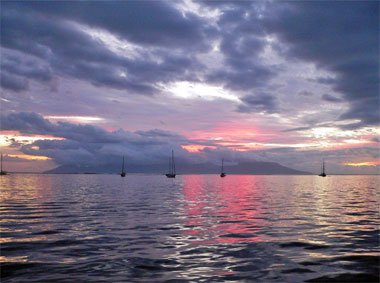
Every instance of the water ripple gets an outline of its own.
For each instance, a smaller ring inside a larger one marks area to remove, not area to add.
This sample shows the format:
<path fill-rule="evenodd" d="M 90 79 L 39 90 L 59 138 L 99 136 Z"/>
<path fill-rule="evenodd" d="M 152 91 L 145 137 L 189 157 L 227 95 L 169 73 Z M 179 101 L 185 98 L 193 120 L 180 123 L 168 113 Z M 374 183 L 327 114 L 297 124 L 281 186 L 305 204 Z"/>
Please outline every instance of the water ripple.
<path fill-rule="evenodd" d="M 228 176 L 222 179 L 217 176 L 180 176 L 172 181 L 160 176 L 128 175 L 126 179 L 115 175 L 8 175 L 0 178 L 1 192 L 0 220 L 1 244 L 1 278 L 3 282 L 29 281 L 34 282 L 120 281 L 147 282 L 167 281 L 184 282 L 256 281 L 271 282 L 347 282 L 356 281 L 379 282 L 379 195 L 379 179 L 375 176 L 331 176 L 325 179 L 314 176 Z"/>

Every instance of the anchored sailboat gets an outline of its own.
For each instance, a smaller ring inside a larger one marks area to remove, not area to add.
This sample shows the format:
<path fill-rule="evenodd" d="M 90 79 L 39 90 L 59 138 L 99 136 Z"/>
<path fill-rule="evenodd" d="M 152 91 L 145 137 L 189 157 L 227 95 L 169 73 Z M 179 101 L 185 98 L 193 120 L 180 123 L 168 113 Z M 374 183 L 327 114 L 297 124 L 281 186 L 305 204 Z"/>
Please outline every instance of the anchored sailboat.
<path fill-rule="evenodd" d="M 327 176 L 325 172 L 325 163 L 323 159 L 323 161 L 321 171 L 322 171 L 320 175 L 319 173 L 319 176 L 324 177 L 326 177 Z"/>
<path fill-rule="evenodd" d="M 0 175 L 7 175 L 7 172 L 5 171 L 3 171 L 3 154 L 1 154 L 1 163 L 0 161 L 1 165 L 0 170 Z"/>
<path fill-rule="evenodd" d="M 166 174 L 165 174 L 167 178 L 175 178 L 176 174 L 175 167 L 174 156 L 174 152 L 172 149 L 172 153 L 171 160 L 169 157 L 169 172 Z"/>
<path fill-rule="evenodd" d="M 122 169 L 122 171 L 120 175 L 121 177 L 125 177 L 126 175 L 124 167 L 124 157 L 123 155 Z"/>
<path fill-rule="evenodd" d="M 226 173 L 224 171 L 224 159 L 222 159 L 222 164 L 220 177 L 225 177 L 226 175 Z"/>

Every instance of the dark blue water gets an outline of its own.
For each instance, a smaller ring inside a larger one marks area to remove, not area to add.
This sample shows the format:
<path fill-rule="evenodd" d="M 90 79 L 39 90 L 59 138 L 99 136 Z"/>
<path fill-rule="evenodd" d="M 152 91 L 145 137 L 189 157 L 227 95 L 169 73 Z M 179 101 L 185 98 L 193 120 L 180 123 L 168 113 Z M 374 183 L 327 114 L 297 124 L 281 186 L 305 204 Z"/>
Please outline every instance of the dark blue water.
<path fill-rule="evenodd" d="M 224 178 L 208 175 L 180 176 L 173 180 L 160 176 L 129 175 L 125 178 L 115 175 L 10 175 L 0 177 L 1 191 L 1 282 L 31 281 L 40 282 L 55 280 L 62 282 L 137 281 L 151 282 L 168 280 L 207 282 L 234 281 L 295 282 L 309 281 L 379 281 L 379 176 L 329 176 L 325 178 L 314 176 L 228 176 Z"/>

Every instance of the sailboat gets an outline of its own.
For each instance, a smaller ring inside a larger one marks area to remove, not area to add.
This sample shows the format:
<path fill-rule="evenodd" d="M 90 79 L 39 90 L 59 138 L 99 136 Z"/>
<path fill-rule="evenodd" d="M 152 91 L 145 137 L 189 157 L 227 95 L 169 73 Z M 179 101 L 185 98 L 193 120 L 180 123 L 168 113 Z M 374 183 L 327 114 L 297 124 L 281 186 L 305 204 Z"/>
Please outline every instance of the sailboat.
<path fill-rule="evenodd" d="M 327 176 L 325 172 L 325 163 L 323 159 L 322 167 L 322 171 L 320 175 L 319 173 L 319 176 L 324 177 L 326 177 Z"/>
<path fill-rule="evenodd" d="M 224 171 L 224 159 L 222 159 L 222 164 L 220 177 L 225 177 L 226 175 L 226 173 Z"/>
<path fill-rule="evenodd" d="M 171 160 L 169 157 L 169 172 L 166 174 L 165 174 L 167 178 L 175 178 L 176 174 L 175 170 L 174 153 L 173 149 L 172 152 Z"/>
<path fill-rule="evenodd" d="M 123 155 L 122 169 L 122 171 L 120 175 L 121 177 L 125 177 L 126 175 L 124 167 L 124 157 Z"/>
<path fill-rule="evenodd" d="M 5 171 L 3 171 L 3 154 L 1 154 L 1 163 L 0 161 L 1 165 L 0 170 L 0 175 L 7 175 L 7 172 Z"/>

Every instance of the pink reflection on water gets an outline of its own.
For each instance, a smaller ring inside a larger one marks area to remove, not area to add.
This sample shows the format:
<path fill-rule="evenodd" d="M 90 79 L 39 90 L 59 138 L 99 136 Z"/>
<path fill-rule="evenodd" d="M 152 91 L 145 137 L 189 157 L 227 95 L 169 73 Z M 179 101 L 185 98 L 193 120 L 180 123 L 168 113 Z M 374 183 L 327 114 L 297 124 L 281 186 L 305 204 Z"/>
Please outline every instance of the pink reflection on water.
<path fill-rule="evenodd" d="M 261 214 L 266 211 L 261 200 L 263 193 L 261 184 L 265 181 L 262 176 L 230 176 L 222 179 L 218 176 L 204 175 L 190 175 L 182 177 L 183 187 L 183 191 L 186 203 L 185 208 L 186 219 L 184 224 L 190 229 L 184 231 L 184 234 L 194 236 L 195 242 L 204 244 L 221 243 L 256 242 L 261 240 L 260 236 L 256 234 L 266 224 Z"/>
<path fill-rule="evenodd" d="M 53 179 L 49 175 L 19 174 L 11 174 L 6 176 L 5 176 L 0 179 L 1 191 L 1 203 L 16 202 L 25 203 L 29 205 L 39 203 L 47 202 L 51 201 L 54 194 L 54 188 L 55 184 Z"/>

